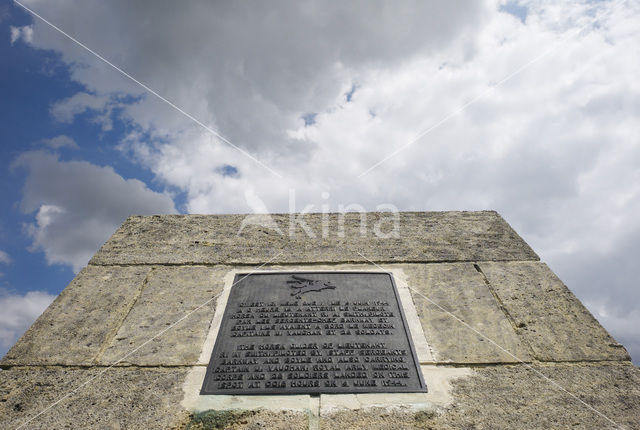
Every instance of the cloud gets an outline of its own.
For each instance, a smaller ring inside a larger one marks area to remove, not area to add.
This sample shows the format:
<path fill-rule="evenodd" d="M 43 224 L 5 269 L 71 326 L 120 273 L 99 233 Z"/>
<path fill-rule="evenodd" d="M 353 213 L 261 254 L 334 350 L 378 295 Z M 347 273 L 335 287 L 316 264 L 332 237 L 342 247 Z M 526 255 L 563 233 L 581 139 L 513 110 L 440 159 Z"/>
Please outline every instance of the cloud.
<path fill-rule="evenodd" d="M 139 180 L 122 178 L 110 167 L 103 167 L 80 161 L 60 161 L 56 155 L 39 151 L 23 153 L 12 166 L 28 169 L 20 208 L 25 214 L 36 213 L 35 222 L 26 226 L 27 231 L 33 242 L 32 249 L 44 251 L 48 264 L 70 264 L 75 272 L 79 271 L 97 250 L 124 220 L 128 216 L 134 214 L 176 213 L 172 199 L 168 195 L 152 191 Z"/>
<path fill-rule="evenodd" d="M 111 130 L 113 126 L 111 117 L 113 108 L 117 103 L 113 102 L 109 97 L 80 92 L 68 98 L 57 102 L 51 106 L 50 111 L 52 116 L 58 121 L 65 123 L 71 123 L 75 117 L 88 111 L 93 111 L 92 121 L 101 125 L 103 131 L 107 131 Z"/>
<path fill-rule="evenodd" d="M 370 210 L 387 201 L 404 210 L 497 209 L 592 310 L 606 309 L 613 336 L 627 336 L 616 323 L 640 310 L 640 296 L 634 280 L 636 250 L 629 241 L 640 233 L 640 146 L 636 140 L 640 132 L 640 84 L 636 77 L 640 62 L 639 4 L 598 2 L 400 2 L 391 7 L 307 1 L 279 9 L 262 2 L 254 5 L 190 2 L 182 8 L 133 6 L 128 2 L 36 3 L 36 10 L 146 84 L 280 173 L 280 179 L 186 118 L 124 77 L 37 21 L 34 25 L 36 47 L 57 50 L 87 94 L 57 108 L 60 120 L 72 121 L 85 104 L 97 117 L 110 113 L 110 103 L 119 103 L 118 116 L 136 129 L 119 145 L 121 150 L 153 173 L 160 184 L 184 191 L 187 211 L 201 213 L 246 212 L 245 190 L 250 190 L 272 211 L 290 210 L 289 189 L 295 189 L 295 210 L 313 203 L 314 211 L 357 202 Z M 44 224 L 71 211 L 64 205 L 50 201 L 40 216 Z M 397 154 L 361 178 L 359 174 L 396 150 Z M 220 166 L 232 166 L 238 174 L 228 175 Z M 400 149 L 426 130 L 430 131 L 405 149 Z"/>
<path fill-rule="evenodd" d="M 636 308 L 628 313 L 623 314 L 623 316 L 617 316 L 599 303 L 592 303 L 586 302 L 587 306 L 592 309 L 594 316 L 608 329 L 610 333 L 614 333 L 617 340 L 624 345 L 629 353 L 634 359 L 634 363 L 638 365 L 640 354 L 640 340 L 637 334 L 637 327 L 640 327 L 640 313 Z"/>
<path fill-rule="evenodd" d="M 1 250 L 0 251 L 0 263 L 6 264 L 10 264 L 12 260 L 11 259 L 9 255 L 5 252 Z"/>
<path fill-rule="evenodd" d="M 10 42 L 12 45 L 16 42 L 21 39 L 26 43 L 31 44 L 33 41 L 33 26 L 22 26 L 20 27 L 10 26 Z"/>
<path fill-rule="evenodd" d="M 302 115 L 326 108 L 336 94 L 352 87 L 352 74 L 364 68 L 403 62 L 420 54 L 442 51 L 457 43 L 467 44 L 469 51 L 473 50 L 472 30 L 482 22 L 489 12 L 485 5 L 456 0 L 448 2 L 400 2 L 393 7 L 374 7 L 368 2 L 353 2 L 349 6 L 315 1 L 295 3 L 285 8 L 275 8 L 267 4 L 222 6 L 207 2 L 188 2 L 177 15 L 171 5 L 161 7 L 152 2 L 140 3 L 134 8 L 127 2 L 104 3 L 97 1 L 84 2 L 80 7 L 65 3 L 54 5 L 41 2 L 26 2 L 60 28 L 66 29 L 103 56 L 207 124 L 213 124 L 238 145 L 258 151 L 299 151 L 300 147 L 286 138 L 286 130 L 294 126 Z M 44 24 L 35 20 L 34 24 L 43 37 L 38 38 L 38 48 L 56 49 L 71 67 L 72 77 L 97 96 L 126 93 L 143 94 L 144 90 L 76 46 L 72 46 Z M 155 129 L 160 135 L 192 123 L 152 96 L 148 96 L 139 103 L 126 107 L 125 112 L 143 126 Z M 160 28 L 181 28 L 181 33 L 163 33 Z M 66 8 L 71 6 L 80 19 L 71 19 Z"/>
<path fill-rule="evenodd" d="M 43 139 L 42 142 L 47 146 L 55 150 L 62 149 L 60 148 L 78 149 L 79 147 L 75 141 L 71 137 L 64 135 L 60 135 L 55 137 L 47 139 Z"/>
<path fill-rule="evenodd" d="M 29 291 L 24 295 L 0 293 L 0 307 L 3 311 L 0 314 L 0 356 L 3 356 L 24 332 L 49 305 L 54 300 L 54 296 L 42 291 Z"/>

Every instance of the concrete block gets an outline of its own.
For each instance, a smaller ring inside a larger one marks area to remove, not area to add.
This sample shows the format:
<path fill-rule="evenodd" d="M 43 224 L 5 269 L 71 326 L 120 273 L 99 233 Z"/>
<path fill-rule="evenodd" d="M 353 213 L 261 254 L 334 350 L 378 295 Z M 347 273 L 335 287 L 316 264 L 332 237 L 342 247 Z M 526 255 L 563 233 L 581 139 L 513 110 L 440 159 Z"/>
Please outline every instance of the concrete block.
<path fill-rule="evenodd" d="M 0 428 L 13 429 L 23 424 L 25 429 L 127 429 L 176 428 L 184 422 L 187 416 L 180 406 L 181 384 L 187 370 L 180 368 L 146 369 L 136 368 L 73 368 L 57 366 L 53 367 L 15 367 L 0 372 Z M 49 410 L 44 409 L 73 392 Z M 42 412 L 36 419 L 26 422 Z"/>
<path fill-rule="evenodd" d="M 529 361 L 530 357 L 527 349 L 521 342 L 512 325 L 487 286 L 483 277 L 470 262 L 449 264 L 407 265 L 402 266 L 407 276 L 407 280 L 426 338 L 436 362 L 441 363 L 503 363 Z"/>
<path fill-rule="evenodd" d="M 397 235 L 389 235 L 394 226 L 393 213 L 366 213 L 366 223 L 362 223 L 360 213 L 334 214 L 308 214 L 300 217 L 306 228 L 298 222 L 292 222 L 288 214 L 271 215 L 279 231 L 265 227 L 249 225 L 242 229 L 244 215 L 209 216 L 188 215 L 172 215 L 145 217 L 130 217 L 105 244 L 90 262 L 96 265 L 123 264 L 210 264 L 315 263 L 368 262 L 367 258 L 379 262 L 412 262 L 498 260 L 538 260 L 537 255 L 530 248 L 496 212 L 449 212 L 399 213 Z"/>
<path fill-rule="evenodd" d="M 509 262 L 493 263 L 484 262 L 478 264 L 505 308 L 512 318 L 519 334 L 531 348 L 536 359 L 544 361 L 618 360 L 631 360 L 623 346 L 613 339 L 573 294 L 553 273 L 545 264 L 536 262 Z"/>
<path fill-rule="evenodd" d="M 43 364 L 88 365 L 100 354 L 105 345 L 115 333 L 133 305 L 144 284 L 145 279 L 150 269 L 149 267 L 120 267 L 116 266 L 104 267 L 88 266 L 80 272 L 70 284 L 28 330 L 0 362 L 1 366 Z"/>
<path fill-rule="evenodd" d="M 640 429 L 640 370 L 631 365 L 614 364 L 610 365 L 561 365 L 528 367 L 524 365 L 496 366 L 475 369 L 469 376 L 453 380 L 451 392 L 454 400 L 445 410 L 421 410 L 377 407 L 356 409 L 342 408 L 326 414 L 320 414 L 320 429 L 429 429 L 541 429 L 559 428 L 602 429 Z"/>
<path fill-rule="evenodd" d="M 230 268 L 222 267 L 205 267 L 201 266 L 167 267 L 160 266 L 154 268 L 150 274 L 146 285 L 99 361 L 106 365 L 112 364 L 126 356 L 119 364 L 154 365 L 191 365 L 197 361 L 215 311 L 216 299 L 223 289 L 224 285 L 223 276 Z"/>

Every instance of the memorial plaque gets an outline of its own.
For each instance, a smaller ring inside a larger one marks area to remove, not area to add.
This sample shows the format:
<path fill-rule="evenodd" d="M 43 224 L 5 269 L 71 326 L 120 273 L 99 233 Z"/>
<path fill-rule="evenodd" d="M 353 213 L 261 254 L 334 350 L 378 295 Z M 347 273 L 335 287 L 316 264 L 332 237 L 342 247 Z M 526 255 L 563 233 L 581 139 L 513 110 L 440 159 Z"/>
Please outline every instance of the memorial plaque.
<path fill-rule="evenodd" d="M 236 274 L 200 394 L 368 393 L 375 392 L 427 392 L 419 366 L 392 276 L 387 273 L 365 272 L 262 272 L 264 273 Z"/>

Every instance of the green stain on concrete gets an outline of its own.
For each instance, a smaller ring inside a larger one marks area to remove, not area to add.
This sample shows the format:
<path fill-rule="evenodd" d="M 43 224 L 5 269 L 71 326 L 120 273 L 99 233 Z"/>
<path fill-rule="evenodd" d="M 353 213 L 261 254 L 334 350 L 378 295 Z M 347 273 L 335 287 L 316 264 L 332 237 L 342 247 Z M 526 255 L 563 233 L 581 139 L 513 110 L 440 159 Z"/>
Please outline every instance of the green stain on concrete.
<path fill-rule="evenodd" d="M 191 415 L 190 419 L 185 429 L 186 430 L 202 430 L 223 429 L 235 423 L 241 423 L 246 418 L 255 414 L 255 411 L 224 410 L 226 411 L 207 411 L 198 413 Z"/>

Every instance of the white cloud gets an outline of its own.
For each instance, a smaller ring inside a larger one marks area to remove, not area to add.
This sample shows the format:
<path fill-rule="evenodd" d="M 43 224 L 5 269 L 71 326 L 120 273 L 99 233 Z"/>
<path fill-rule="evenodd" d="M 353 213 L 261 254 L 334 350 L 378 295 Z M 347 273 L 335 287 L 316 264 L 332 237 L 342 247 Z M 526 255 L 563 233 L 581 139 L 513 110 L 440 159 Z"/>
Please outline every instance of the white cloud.
<path fill-rule="evenodd" d="M 0 314 L 0 356 L 4 355 L 23 333 L 48 306 L 54 300 L 55 296 L 42 291 L 29 291 L 25 295 L 0 293 L 0 308 L 2 311 Z"/>
<path fill-rule="evenodd" d="M 640 312 L 637 308 L 618 317 L 616 313 L 612 312 L 600 303 L 592 303 L 586 302 L 587 306 L 592 309 L 594 315 L 611 333 L 615 333 L 618 341 L 624 345 L 632 357 L 636 357 L 635 362 L 638 362 L 637 357 L 640 357 L 640 340 L 637 333 L 640 326 Z"/>
<path fill-rule="evenodd" d="M 0 251 L 0 263 L 8 264 L 12 261 L 9 255 L 5 252 L 1 250 Z"/>
<path fill-rule="evenodd" d="M 170 4 L 164 7 L 151 3 L 132 8 L 128 2 L 111 2 L 87 1 L 80 5 L 65 3 L 27 2 L 59 27 L 68 30 L 93 49 L 208 124 L 214 124 L 239 145 L 268 153 L 275 149 L 280 153 L 304 149 L 286 139 L 286 130 L 294 126 L 301 114 L 323 110 L 344 85 L 351 86 L 352 75 L 362 68 L 403 62 L 420 54 L 441 51 L 455 44 L 465 44 L 468 52 L 473 52 L 472 32 L 486 17 L 489 10 L 479 2 L 470 3 L 457 0 L 448 2 L 408 2 L 378 9 L 367 2 L 353 2 L 349 6 L 319 2 L 298 3 L 279 9 L 265 3 L 253 4 L 250 9 L 240 5 L 223 7 L 207 2 L 191 2 L 181 7 L 179 15 Z M 77 46 L 73 46 L 40 21 L 33 24 L 43 36 L 38 38 L 38 47 L 58 50 L 69 64 L 74 78 L 87 86 L 89 92 L 98 96 L 128 93 L 142 95 L 145 91 Z M 160 135 L 192 123 L 150 95 L 125 111 L 144 127 L 153 126 Z M 180 32 L 162 32 L 162 28 L 181 28 Z M 72 8 L 77 19 L 70 17 L 68 8 Z"/>
<path fill-rule="evenodd" d="M 245 190 L 252 190 L 271 211 L 289 210 L 289 188 L 296 188 L 298 210 L 313 202 L 317 211 L 325 203 L 335 210 L 339 204 L 359 203 L 370 209 L 387 201 L 404 210 L 497 209 L 522 234 L 579 297 L 588 302 L 592 310 L 604 305 L 619 321 L 640 309 L 640 293 L 634 285 L 636 248 L 632 239 L 640 236 L 640 122 L 640 82 L 636 79 L 640 61 L 639 5 L 632 3 L 590 2 L 519 2 L 519 9 L 504 13 L 497 2 L 398 3 L 392 9 L 356 3 L 297 3 L 281 10 L 270 5 L 190 3 L 176 12 L 172 7 L 131 7 L 129 2 L 37 3 L 38 10 L 112 61 L 268 164 L 285 177 L 280 179 L 228 146 L 221 144 L 154 96 L 139 97 L 145 91 L 36 21 L 37 47 L 57 50 L 72 69 L 73 78 L 85 86 L 92 96 L 80 95 L 51 112 L 69 122 L 90 103 L 98 116 L 111 115 L 110 103 L 119 103 L 123 117 L 137 127 L 120 148 L 153 172 L 162 183 L 186 192 L 188 212 L 246 212 Z M 483 92 L 484 96 L 364 177 L 357 175 Z M 70 212 L 66 206 L 53 202 L 42 212 L 42 223 L 59 216 L 56 207 Z M 540 55 L 545 56 L 497 87 L 499 81 Z M 221 175 L 223 165 L 236 167 L 238 175 Z M 132 96 L 136 102 L 124 103 L 123 93 Z M 313 124 L 304 123 L 309 114 L 316 114 Z M 617 324 L 611 334 L 623 333 Z"/>
<path fill-rule="evenodd" d="M 21 39 L 26 43 L 32 43 L 33 39 L 33 26 L 22 26 L 20 27 L 10 26 L 10 42 L 12 45 L 17 41 Z"/>
<path fill-rule="evenodd" d="M 60 135 L 55 137 L 42 140 L 42 143 L 55 150 L 62 149 L 60 148 L 78 149 L 79 147 L 72 137 L 64 135 Z"/>
<path fill-rule="evenodd" d="M 76 116 L 82 114 L 88 110 L 94 113 L 92 120 L 102 126 L 103 131 L 108 131 L 112 129 L 112 109 L 117 103 L 111 101 L 109 97 L 102 96 L 80 92 L 66 99 L 59 101 L 52 105 L 50 110 L 53 117 L 58 121 L 66 123 L 70 123 L 74 120 Z"/>
<path fill-rule="evenodd" d="M 59 161 L 56 155 L 38 151 L 23 153 L 14 163 L 14 167 L 25 167 L 28 173 L 23 192 L 21 208 L 24 213 L 36 213 L 36 222 L 27 226 L 27 231 L 33 240 L 33 250 L 43 250 L 49 264 L 59 263 L 72 265 L 74 271 L 79 271 L 97 250 L 124 220 L 127 216 L 135 214 L 176 213 L 174 205 L 169 195 L 154 192 L 139 180 L 122 178 L 110 167 L 100 167 L 87 162 L 71 161 Z"/>

